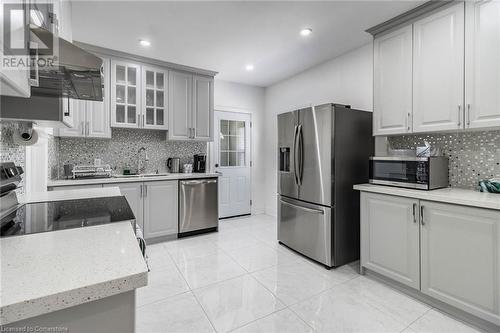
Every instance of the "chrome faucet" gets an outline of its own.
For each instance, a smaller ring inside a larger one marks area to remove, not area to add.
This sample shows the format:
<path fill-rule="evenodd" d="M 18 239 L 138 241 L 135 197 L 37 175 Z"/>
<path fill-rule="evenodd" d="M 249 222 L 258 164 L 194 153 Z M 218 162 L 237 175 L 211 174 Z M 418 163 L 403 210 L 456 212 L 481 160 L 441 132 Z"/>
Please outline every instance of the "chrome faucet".
<path fill-rule="evenodd" d="M 146 162 L 149 160 L 145 146 L 138 149 L 138 173 L 141 174 L 145 172 L 146 166 Z M 144 152 L 144 158 L 141 158 L 141 153 Z"/>

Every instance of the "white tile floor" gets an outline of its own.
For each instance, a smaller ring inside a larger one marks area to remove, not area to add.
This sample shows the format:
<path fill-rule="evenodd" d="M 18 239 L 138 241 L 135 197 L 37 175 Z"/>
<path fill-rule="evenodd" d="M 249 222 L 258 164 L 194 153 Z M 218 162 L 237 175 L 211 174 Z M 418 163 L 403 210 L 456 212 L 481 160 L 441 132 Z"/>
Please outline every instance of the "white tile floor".
<path fill-rule="evenodd" d="M 367 277 L 357 274 L 357 267 L 348 265 L 329 271 L 277 243 L 275 218 L 264 215 L 221 221 L 219 232 L 148 246 L 150 268 L 149 285 L 137 291 L 137 332 L 264 332 L 376 332 L 435 333 L 478 332 L 472 328 L 428 306 Z"/>

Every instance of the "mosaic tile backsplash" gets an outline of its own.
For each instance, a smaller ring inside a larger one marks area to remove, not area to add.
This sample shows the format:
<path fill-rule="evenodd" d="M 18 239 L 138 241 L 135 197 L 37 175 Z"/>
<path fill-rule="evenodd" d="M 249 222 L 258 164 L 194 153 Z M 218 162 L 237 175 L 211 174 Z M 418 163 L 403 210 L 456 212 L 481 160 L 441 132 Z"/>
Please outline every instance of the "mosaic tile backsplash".
<path fill-rule="evenodd" d="M 500 131 L 483 131 L 479 132 L 468 132 L 429 134 L 397 136 L 388 138 L 389 146 L 394 149 L 409 149 L 418 146 L 423 146 L 425 140 L 432 146 L 439 147 L 442 155 L 449 157 L 449 181 L 451 187 L 456 187 L 473 189 L 477 189 L 478 181 L 495 177 L 500 177 Z"/>
<path fill-rule="evenodd" d="M 49 177 L 53 179 L 64 178 L 63 164 L 84 165 L 94 165 L 94 159 L 100 158 L 103 164 L 109 164 L 116 170 L 115 172 L 121 174 L 124 167 L 129 167 L 137 170 L 138 160 L 138 150 L 142 147 L 146 148 L 149 160 L 146 164 L 146 173 L 158 172 L 167 172 L 166 161 L 168 157 L 179 157 L 181 161 L 181 166 L 186 163 L 193 163 L 193 154 L 206 153 L 206 142 L 166 141 L 166 131 L 112 128 L 112 139 L 76 138 L 65 138 L 53 137 L 53 143 L 49 142 L 49 158 L 53 160 L 49 161 Z"/>
<path fill-rule="evenodd" d="M 0 162 L 5 162 L 9 161 L 14 162 L 17 166 L 21 166 L 25 170 L 25 147 L 16 144 L 13 140 L 13 134 L 16 126 L 16 122 L 0 122 Z M 23 182 L 21 182 L 20 186 L 21 188 L 16 193 L 20 194 L 24 193 Z"/>

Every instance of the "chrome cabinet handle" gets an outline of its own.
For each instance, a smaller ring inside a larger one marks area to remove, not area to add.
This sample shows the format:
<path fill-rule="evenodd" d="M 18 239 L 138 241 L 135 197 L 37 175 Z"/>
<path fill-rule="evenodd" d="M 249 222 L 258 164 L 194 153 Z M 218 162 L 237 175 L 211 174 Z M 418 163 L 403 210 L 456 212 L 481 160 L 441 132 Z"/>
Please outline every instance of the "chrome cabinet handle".
<path fill-rule="evenodd" d="M 192 128 L 193 133 L 192 138 L 195 139 L 196 137 L 196 129 L 194 128 Z"/>
<path fill-rule="evenodd" d="M 144 197 L 147 197 L 148 193 L 148 186 L 147 185 L 143 185 L 144 187 Z"/>
<path fill-rule="evenodd" d="M 141 184 L 140 187 L 140 196 L 142 199 L 143 195 L 143 184 Z"/>
<path fill-rule="evenodd" d="M 145 116 L 143 113 L 142 118 L 142 127 L 146 126 L 145 125 Z"/>
<path fill-rule="evenodd" d="M 83 121 L 80 123 L 81 129 L 81 135 L 84 136 L 85 134 L 85 125 Z"/>
<path fill-rule="evenodd" d="M 407 129 L 409 133 L 411 129 L 410 126 L 411 128 L 410 123 L 410 119 L 411 115 L 409 111 L 407 114 Z"/>
<path fill-rule="evenodd" d="M 467 104 L 467 126 L 470 126 L 470 114 L 471 104 Z"/>
<path fill-rule="evenodd" d="M 422 226 L 426 225 L 425 224 L 424 219 L 424 207 L 422 204 L 420 207 L 420 221 Z"/>
<path fill-rule="evenodd" d="M 462 114 L 461 109 L 461 105 L 458 105 L 458 126 L 461 126 L 461 118 Z"/>
<path fill-rule="evenodd" d="M 417 223 L 416 212 L 417 208 L 417 204 L 415 203 L 413 203 L 413 222 L 416 223 Z"/>
<path fill-rule="evenodd" d="M 280 203 L 285 204 L 283 205 L 288 205 L 288 206 L 300 209 L 304 211 L 316 213 L 324 215 L 326 213 L 322 210 L 310 208 L 305 207 L 293 204 L 286 201 L 284 201 L 280 199 Z"/>
<path fill-rule="evenodd" d="M 90 134 L 90 122 L 87 122 L 86 125 L 86 135 L 89 136 Z"/>

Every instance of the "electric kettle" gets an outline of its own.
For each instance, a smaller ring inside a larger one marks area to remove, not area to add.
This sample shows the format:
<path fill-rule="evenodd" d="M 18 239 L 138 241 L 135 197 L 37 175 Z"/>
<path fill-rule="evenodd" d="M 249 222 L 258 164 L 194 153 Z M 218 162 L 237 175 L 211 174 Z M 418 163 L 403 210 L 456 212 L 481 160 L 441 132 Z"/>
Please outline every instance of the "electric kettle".
<path fill-rule="evenodd" d="M 172 158 L 168 158 L 167 161 L 167 168 L 168 168 L 170 173 L 179 173 L 180 171 L 180 158 L 174 157 Z"/>

